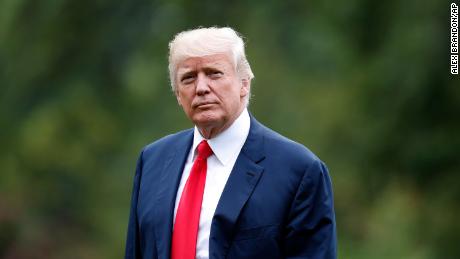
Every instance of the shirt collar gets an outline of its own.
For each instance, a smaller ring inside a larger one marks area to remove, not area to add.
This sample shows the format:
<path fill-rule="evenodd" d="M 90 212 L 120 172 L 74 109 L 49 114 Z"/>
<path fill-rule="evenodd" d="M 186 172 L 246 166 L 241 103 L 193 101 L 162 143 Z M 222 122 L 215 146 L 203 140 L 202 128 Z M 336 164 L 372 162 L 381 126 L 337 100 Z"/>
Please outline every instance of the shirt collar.
<path fill-rule="evenodd" d="M 249 114 L 246 108 L 245 108 L 236 120 L 232 124 L 231 126 L 219 134 L 215 137 L 207 140 L 208 143 L 213 151 L 213 153 L 217 158 L 224 166 L 228 164 L 232 159 L 237 157 L 249 133 L 250 125 L 250 119 Z M 194 132 L 194 137 L 192 149 L 193 150 L 192 161 L 196 155 L 196 148 L 201 141 L 205 140 L 195 125 Z"/>

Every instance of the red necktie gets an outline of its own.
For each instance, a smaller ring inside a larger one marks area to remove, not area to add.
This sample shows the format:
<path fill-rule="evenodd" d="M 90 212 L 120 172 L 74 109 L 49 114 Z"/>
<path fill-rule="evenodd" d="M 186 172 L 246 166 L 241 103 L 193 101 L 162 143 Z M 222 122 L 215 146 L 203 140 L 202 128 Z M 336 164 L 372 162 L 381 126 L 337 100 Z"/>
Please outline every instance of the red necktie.
<path fill-rule="evenodd" d="M 195 160 L 181 196 L 177 211 L 173 232 L 172 243 L 172 259 L 194 259 L 196 255 L 196 246 L 200 214 L 206 178 L 207 164 L 207 158 L 213 153 L 207 142 L 204 140 L 197 146 L 198 155 Z"/>

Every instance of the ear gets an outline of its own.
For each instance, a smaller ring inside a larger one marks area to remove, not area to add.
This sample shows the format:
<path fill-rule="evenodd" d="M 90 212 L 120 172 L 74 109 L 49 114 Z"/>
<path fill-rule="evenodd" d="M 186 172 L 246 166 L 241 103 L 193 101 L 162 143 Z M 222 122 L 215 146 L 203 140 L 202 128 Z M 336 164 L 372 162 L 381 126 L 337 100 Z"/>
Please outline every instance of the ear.
<path fill-rule="evenodd" d="M 250 80 L 246 78 L 242 78 L 244 79 L 241 79 L 241 86 L 240 93 L 240 97 L 244 97 L 248 95 L 249 94 L 250 86 Z"/>
<path fill-rule="evenodd" d="M 182 107 L 181 99 L 178 92 L 176 90 L 176 95 L 175 93 L 177 101 L 180 107 L 181 106 Z"/>

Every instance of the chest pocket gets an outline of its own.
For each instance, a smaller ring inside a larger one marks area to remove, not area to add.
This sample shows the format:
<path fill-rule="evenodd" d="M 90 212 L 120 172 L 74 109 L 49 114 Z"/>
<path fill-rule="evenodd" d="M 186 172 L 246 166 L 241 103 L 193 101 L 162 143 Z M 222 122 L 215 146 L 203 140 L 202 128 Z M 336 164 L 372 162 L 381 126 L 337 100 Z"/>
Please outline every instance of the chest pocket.
<path fill-rule="evenodd" d="M 271 225 L 252 228 L 248 228 L 239 230 L 238 231 L 234 237 L 234 241 L 256 239 L 270 238 L 279 237 L 280 233 L 280 225 L 276 224 L 277 225 Z"/>

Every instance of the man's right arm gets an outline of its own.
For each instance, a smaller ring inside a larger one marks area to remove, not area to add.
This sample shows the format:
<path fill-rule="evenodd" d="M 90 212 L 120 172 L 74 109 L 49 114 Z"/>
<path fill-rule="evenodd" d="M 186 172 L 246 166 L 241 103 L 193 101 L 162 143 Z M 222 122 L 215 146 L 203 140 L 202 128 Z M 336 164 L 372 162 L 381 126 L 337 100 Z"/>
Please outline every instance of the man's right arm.
<path fill-rule="evenodd" d="M 139 224 L 137 214 L 137 208 L 139 192 L 140 185 L 142 172 L 142 161 L 143 151 L 142 151 L 138 160 L 137 164 L 132 193 L 131 205 L 130 212 L 127 235 L 126 247 L 125 254 L 125 259 L 136 259 L 141 258 L 140 238 L 139 229 Z"/>

